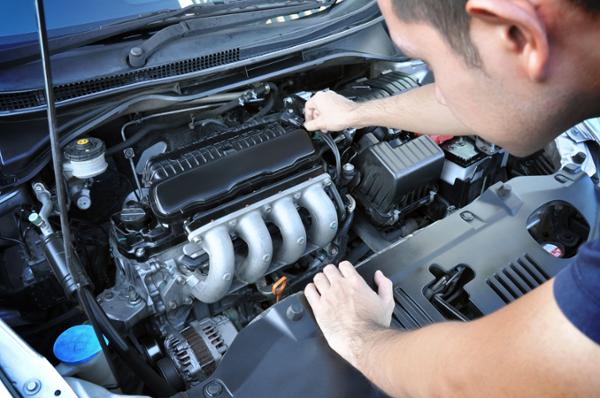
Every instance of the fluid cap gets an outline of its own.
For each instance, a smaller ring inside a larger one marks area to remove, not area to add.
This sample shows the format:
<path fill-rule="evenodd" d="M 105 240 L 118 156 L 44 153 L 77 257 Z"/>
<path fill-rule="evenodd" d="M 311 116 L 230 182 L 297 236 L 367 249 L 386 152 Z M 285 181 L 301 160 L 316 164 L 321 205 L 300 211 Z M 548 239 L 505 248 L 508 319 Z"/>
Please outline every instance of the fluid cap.
<path fill-rule="evenodd" d="M 77 365 L 88 361 L 96 356 L 102 349 L 94 330 L 91 325 L 76 325 L 62 332 L 56 340 L 53 347 L 54 354 L 58 360 L 68 365 Z M 106 344 L 108 344 L 108 339 L 104 338 Z"/>
<path fill-rule="evenodd" d="M 104 154 L 105 150 L 105 145 L 103 141 L 93 137 L 87 138 L 80 138 L 68 144 L 65 148 L 64 155 L 67 160 L 76 162 L 87 161 L 98 157 Z"/>

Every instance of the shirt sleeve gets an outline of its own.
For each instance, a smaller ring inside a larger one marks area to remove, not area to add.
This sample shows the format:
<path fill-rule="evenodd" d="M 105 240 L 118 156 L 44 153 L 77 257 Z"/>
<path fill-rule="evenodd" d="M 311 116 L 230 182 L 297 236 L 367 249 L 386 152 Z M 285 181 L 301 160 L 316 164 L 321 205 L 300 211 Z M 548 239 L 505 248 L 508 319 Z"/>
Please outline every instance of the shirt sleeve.
<path fill-rule="evenodd" d="M 561 271 L 554 280 L 554 295 L 560 309 L 573 325 L 596 343 L 600 345 L 600 239 L 586 245 L 581 249 L 576 262 Z"/>

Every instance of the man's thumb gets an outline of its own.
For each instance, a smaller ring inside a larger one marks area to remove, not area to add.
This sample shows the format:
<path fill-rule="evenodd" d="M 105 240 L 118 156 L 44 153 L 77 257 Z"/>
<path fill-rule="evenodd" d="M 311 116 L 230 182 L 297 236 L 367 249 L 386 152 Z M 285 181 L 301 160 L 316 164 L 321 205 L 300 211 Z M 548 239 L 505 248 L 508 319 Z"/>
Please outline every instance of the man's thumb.
<path fill-rule="evenodd" d="M 375 281 L 378 287 L 378 294 L 380 298 L 386 302 L 393 301 L 393 285 L 390 279 L 386 278 L 382 272 L 378 270 L 375 274 Z"/>
<path fill-rule="evenodd" d="M 314 119 L 310 121 L 306 121 L 304 125 L 304 128 L 309 131 L 314 131 L 319 130 L 319 128 L 318 119 Z"/>

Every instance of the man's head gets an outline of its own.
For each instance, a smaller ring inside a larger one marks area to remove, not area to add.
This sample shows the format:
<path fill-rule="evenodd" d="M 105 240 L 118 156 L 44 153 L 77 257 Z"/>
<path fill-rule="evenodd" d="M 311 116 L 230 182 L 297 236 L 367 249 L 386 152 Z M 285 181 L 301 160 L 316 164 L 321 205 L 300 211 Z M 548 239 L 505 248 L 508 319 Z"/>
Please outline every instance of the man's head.
<path fill-rule="evenodd" d="M 559 133 L 580 120 L 600 114 L 600 49 L 597 44 L 600 39 L 600 0 L 378 0 L 386 19 L 392 38 L 408 55 L 425 60 L 434 71 L 439 101 L 445 103 L 464 124 L 485 138 L 505 147 L 514 154 L 525 155 L 537 150 Z"/>

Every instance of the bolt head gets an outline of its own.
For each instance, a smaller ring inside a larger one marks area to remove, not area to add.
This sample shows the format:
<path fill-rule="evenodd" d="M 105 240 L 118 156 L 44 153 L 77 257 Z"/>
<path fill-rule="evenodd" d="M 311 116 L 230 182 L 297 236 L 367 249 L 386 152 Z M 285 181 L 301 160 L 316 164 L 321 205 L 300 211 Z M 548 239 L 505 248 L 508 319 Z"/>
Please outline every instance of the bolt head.
<path fill-rule="evenodd" d="M 174 301 L 170 301 L 168 305 L 169 307 L 169 309 L 173 310 L 177 308 L 177 303 Z"/>
<path fill-rule="evenodd" d="M 205 386 L 204 391 L 204 395 L 207 397 L 211 398 L 219 396 L 223 393 L 223 387 L 220 383 L 216 381 L 212 381 Z"/>
<path fill-rule="evenodd" d="M 41 388 L 41 382 L 36 379 L 32 379 L 24 383 L 23 389 L 25 394 L 28 395 L 33 395 L 39 392 Z"/>
<path fill-rule="evenodd" d="M 145 254 L 145 249 L 140 247 L 135 250 L 135 256 L 139 258 L 143 257 Z"/>
<path fill-rule="evenodd" d="M 330 227 L 332 230 L 336 230 L 337 228 L 337 222 L 331 222 Z"/>
<path fill-rule="evenodd" d="M 187 305 L 191 305 L 193 301 L 194 300 L 190 297 L 186 297 L 184 300 L 184 304 Z"/>
<path fill-rule="evenodd" d="M 304 244 L 306 241 L 307 240 L 303 237 L 301 237 L 297 239 L 297 243 L 300 245 L 304 245 Z"/>
<path fill-rule="evenodd" d="M 78 208 L 82 210 L 86 210 L 90 208 L 91 206 L 91 202 L 90 198 L 85 196 L 82 196 L 78 198 L 76 203 Z"/>
<path fill-rule="evenodd" d="M 294 321 L 298 321 L 303 317 L 304 313 L 304 308 L 298 303 L 294 303 L 290 305 L 289 305 L 286 311 L 286 316 L 289 320 Z"/>
<path fill-rule="evenodd" d="M 474 221 L 475 217 L 472 212 L 466 211 L 462 213 L 461 212 L 460 216 L 463 220 L 467 222 L 471 222 Z"/>
<path fill-rule="evenodd" d="M 232 274 L 230 273 L 225 273 L 222 278 L 224 279 L 222 280 L 228 281 L 232 279 Z"/>
<path fill-rule="evenodd" d="M 510 194 L 512 190 L 511 186 L 506 184 L 504 184 L 498 188 L 497 193 L 501 198 L 506 198 L 511 195 Z"/>
<path fill-rule="evenodd" d="M 137 57 L 141 56 L 144 52 L 142 48 L 140 47 L 134 47 L 130 49 L 130 53 L 132 56 Z"/>
<path fill-rule="evenodd" d="M 343 171 L 348 172 L 353 172 L 355 171 L 355 167 L 354 165 L 350 163 L 347 163 L 343 165 Z"/>

